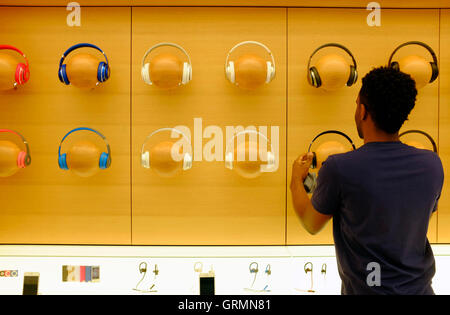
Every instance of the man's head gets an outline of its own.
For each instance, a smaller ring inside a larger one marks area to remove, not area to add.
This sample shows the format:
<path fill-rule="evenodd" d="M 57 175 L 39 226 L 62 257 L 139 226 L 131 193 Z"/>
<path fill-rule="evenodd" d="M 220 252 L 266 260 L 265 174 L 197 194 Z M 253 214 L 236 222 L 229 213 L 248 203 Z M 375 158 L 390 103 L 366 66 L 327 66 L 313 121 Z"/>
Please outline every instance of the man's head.
<path fill-rule="evenodd" d="M 409 75 L 388 67 L 380 67 L 372 70 L 362 79 L 362 86 L 357 99 L 357 106 L 355 114 L 355 120 L 360 138 L 364 138 L 364 131 L 368 128 L 376 129 L 376 131 L 391 135 L 396 134 L 407 119 L 409 114 L 414 107 L 416 99 L 417 93 L 415 82 Z"/>

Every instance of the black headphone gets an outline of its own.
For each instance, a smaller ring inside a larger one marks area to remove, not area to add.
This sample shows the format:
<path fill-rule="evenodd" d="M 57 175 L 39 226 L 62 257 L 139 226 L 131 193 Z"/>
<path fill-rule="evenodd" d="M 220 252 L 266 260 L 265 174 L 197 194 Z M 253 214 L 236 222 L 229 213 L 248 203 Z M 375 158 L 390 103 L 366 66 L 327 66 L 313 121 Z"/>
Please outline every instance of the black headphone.
<path fill-rule="evenodd" d="M 344 46 L 340 44 L 336 43 L 327 43 L 317 48 L 311 55 L 308 62 L 308 81 L 313 87 L 319 88 L 322 84 L 322 82 L 318 71 L 316 67 L 311 67 L 311 61 L 314 55 L 320 50 L 326 47 L 336 47 L 340 48 L 346 52 L 352 59 L 353 65 L 350 65 L 350 75 L 346 85 L 350 87 L 355 84 L 358 78 L 357 68 L 357 64 L 355 59 L 352 53 Z"/>
<path fill-rule="evenodd" d="M 423 47 L 428 50 L 428 51 L 431 55 L 434 61 L 430 63 L 432 70 L 432 74 L 429 83 L 431 83 L 436 80 L 439 74 L 438 61 L 435 53 L 431 47 L 424 43 L 419 41 L 410 41 L 404 43 L 400 45 L 394 50 L 389 59 L 388 65 L 392 68 L 399 71 L 400 70 L 399 63 L 394 61 L 393 63 L 392 61 L 393 57 L 396 52 L 401 48 L 408 45 L 418 45 Z"/>
<path fill-rule="evenodd" d="M 404 135 L 407 134 L 413 133 L 417 133 L 425 136 L 431 143 L 433 147 L 433 152 L 438 153 L 437 146 L 433 138 L 427 133 L 423 131 L 419 130 L 409 130 L 404 132 L 403 131 L 400 135 L 399 133 L 399 138 Z"/>
<path fill-rule="evenodd" d="M 308 152 L 310 152 L 311 147 L 313 143 L 314 143 L 316 139 L 326 134 L 337 134 L 342 136 L 347 139 L 350 143 L 354 151 L 356 148 L 353 142 L 349 136 L 344 133 L 340 131 L 334 130 L 328 130 L 318 134 L 316 137 L 314 137 L 310 144 L 308 148 Z M 316 154 L 317 153 L 313 152 L 314 157 L 311 165 L 311 169 L 312 167 L 313 169 L 317 167 L 317 159 Z"/>

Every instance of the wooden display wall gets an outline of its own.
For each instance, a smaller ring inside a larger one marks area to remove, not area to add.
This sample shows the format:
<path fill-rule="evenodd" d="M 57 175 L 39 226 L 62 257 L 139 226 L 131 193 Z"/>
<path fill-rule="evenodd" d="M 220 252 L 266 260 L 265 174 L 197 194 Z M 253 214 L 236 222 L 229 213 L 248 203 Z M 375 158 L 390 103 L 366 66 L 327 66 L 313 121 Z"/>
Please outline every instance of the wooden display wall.
<path fill-rule="evenodd" d="M 332 240 L 331 222 L 318 236 L 310 236 L 303 229 L 293 210 L 289 187 L 292 161 L 306 151 L 312 138 L 323 130 L 336 129 L 346 132 L 358 146 L 362 144 L 357 135 L 353 117 L 361 81 L 352 87 L 329 93 L 309 86 L 306 79 L 306 67 L 310 54 L 319 45 L 330 42 L 342 43 L 352 51 L 357 61 L 360 78 L 374 67 L 386 64 L 393 49 L 405 41 L 420 40 L 433 47 L 440 60 L 440 76 L 437 81 L 420 90 L 416 107 L 403 129 L 423 129 L 437 140 L 445 171 L 450 167 L 450 112 L 448 108 L 450 76 L 450 9 L 382 9 L 382 27 L 369 27 L 365 21 L 369 12 L 364 8 L 176 7 L 82 7 L 82 27 L 69 27 L 66 23 L 66 7 L 4 7 L 0 9 L 0 43 L 17 46 L 27 54 L 31 67 L 31 80 L 16 91 L 0 92 L 0 127 L 19 130 L 31 144 L 33 164 L 12 177 L 0 180 L 0 243 L 9 244 L 254 245 L 331 244 Z M 155 129 L 183 125 L 193 128 L 194 118 L 201 118 L 204 126 L 276 126 L 280 127 L 279 167 L 277 172 L 264 174 L 256 179 L 245 179 L 225 168 L 223 162 L 195 162 L 191 170 L 175 178 L 161 178 L 140 166 L 140 150 L 145 137 Z M 86 125 L 101 131 L 112 145 L 113 167 L 90 178 L 80 178 L 57 168 L 57 149 L 61 139 L 70 129 Z M 277 74 L 273 82 L 253 92 L 245 92 L 231 85 L 224 77 L 224 62 L 230 48 L 243 40 L 255 40 L 266 44 L 275 55 Z M 141 60 L 147 49 L 159 42 L 174 42 L 184 47 L 191 56 L 194 80 L 185 87 L 169 92 L 145 84 L 141 78 Z M 80 42 L 88 42 L 100 46 L 108 56 L 112 71 L 111 79 L 92 91 L 85 91 L 59 83 L 57 73 L 60 56 L 69 47 Z M 438 212 L 430 221 L 429 238 L 431 242 L 450 242 L 450 207 L 449 188 L 446 180 Z M 413 53 L 430 58 L 420 47 L 403 49 L 398 56 Z"/>

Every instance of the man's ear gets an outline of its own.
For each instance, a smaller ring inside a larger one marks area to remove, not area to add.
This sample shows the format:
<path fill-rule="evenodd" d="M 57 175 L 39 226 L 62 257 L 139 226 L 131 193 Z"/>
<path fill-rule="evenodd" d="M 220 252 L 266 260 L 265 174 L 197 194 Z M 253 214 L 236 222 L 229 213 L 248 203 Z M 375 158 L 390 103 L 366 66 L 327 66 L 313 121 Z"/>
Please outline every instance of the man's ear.
<path fill-rule="evenodd" d="M 366 109 L 365 105 L 361 103 L 360 106 L 361 106 L 360 110 L 361 120 L 366 120 L 368 115 L 368 111 Z"/>

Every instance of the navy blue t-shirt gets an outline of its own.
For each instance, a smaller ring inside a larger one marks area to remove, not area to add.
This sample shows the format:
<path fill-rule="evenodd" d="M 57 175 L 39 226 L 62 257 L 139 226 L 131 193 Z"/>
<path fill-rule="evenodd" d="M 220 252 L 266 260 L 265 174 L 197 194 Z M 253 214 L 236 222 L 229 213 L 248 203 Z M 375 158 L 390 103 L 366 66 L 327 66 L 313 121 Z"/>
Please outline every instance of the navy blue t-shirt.
<path fill-rule="evenodd" d="M 316 189 L 311 199 L 314 208 L 322 214 L 333 215 L 333 232 L 339 272 L 342 282 L 342 294 L 433 294 L 431 282 L 435 272 L 435 263 L 433 253 L 427 238 L 427 231 L 431 215 L 436 209 L 443 183 L 444 175 L 440 158 L 432 151 L 418 149 L 399 142 L 372 142 L 364 145 L 355 151 L 331 156 L 323 164 L 318 175 Z M 380 270 L 378 278 L 371 272 Z M 374 268 L 373 262 L 378 264 L 379 268 Z"/>

